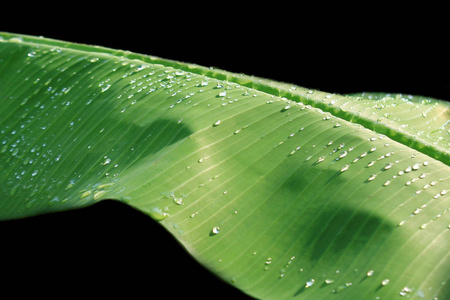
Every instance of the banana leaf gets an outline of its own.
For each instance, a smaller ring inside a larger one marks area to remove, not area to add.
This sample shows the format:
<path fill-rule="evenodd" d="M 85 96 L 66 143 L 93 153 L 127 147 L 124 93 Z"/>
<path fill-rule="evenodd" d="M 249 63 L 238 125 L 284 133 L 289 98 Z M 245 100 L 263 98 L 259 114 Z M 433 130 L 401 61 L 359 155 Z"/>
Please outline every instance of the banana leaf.
<path fill-rule="evenodd" d="M 445 299 L 449 297 L 449 188 L 450 139 L 448 126 L 450 113 L 448 102 L 418 95 L 371 93 L 340 95 L 256 77 L 120 50 L 10 33 L 0 33 L 0 219 L 15 224 L 37 217 L 53 218 L 49 230 L 59 228 L 57 215 L 80 208 L 112 202 L 150 217 L 200 264 L 244 295 L 259 299 Z M 155 241 L 158 233 L 147 232 L 136 238 Z M 115 224 L 116 232 L 127 225 Z"/>

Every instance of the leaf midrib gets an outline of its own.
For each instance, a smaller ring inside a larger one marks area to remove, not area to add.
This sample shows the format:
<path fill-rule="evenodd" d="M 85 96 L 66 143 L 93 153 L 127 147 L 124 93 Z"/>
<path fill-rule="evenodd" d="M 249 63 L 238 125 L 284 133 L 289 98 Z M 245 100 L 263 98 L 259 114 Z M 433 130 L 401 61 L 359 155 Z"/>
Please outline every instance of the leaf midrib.
<path fill-rule="evenodd" d="M 377 126 L 369 126 L 376 123 L 368 118 L 361 117 L 353 113 L 336 106 L 330 106 L 325 103 L 321 103 L 318 99 L 326 95 L 332 95 L 339 98 L 357 98 L 350 96 L 345 96 L 314 90 L 313 94 L 310 94 L 311 89 L 295 86 L 295 93 L 281 85 L 286 83 L 278 82 L 243 74 L 238 74 L 219 69 L 205 67 L 195 64 L 181 62 L 164 58 L 104 47 L 74 43 L 48 38 L 17 34 L 4 32 L 0 32 L 0 38 L 4 37 L 8 39 L 17 38 L 16 40 L 5 40 L 9 42 L 36 45 L 38 46 L 57 47 L 72 51 L 93 54 L 110 58 L 133 61 L 145 63 L 161 65 L 165 67 L 170 67 L 214 79 L 227 81 L 278 97 L 287 102 L 292 101 L 312 106 L 332 115 L 337 118 L 353 123 L 359 124 L 372 131 L 386 136 L 404 145 L 424 154 L 434 158 L 449 166 L 450 166 L 450 153 L 447 151 L 441 151 L 432 145 L 419 141 L 408 135 L 381 123 L 377 123 Z M 280 84 L 280 87 L 275 87 L 270 84 Z M 1 43 L 5 41 L 0 39 Z"/>

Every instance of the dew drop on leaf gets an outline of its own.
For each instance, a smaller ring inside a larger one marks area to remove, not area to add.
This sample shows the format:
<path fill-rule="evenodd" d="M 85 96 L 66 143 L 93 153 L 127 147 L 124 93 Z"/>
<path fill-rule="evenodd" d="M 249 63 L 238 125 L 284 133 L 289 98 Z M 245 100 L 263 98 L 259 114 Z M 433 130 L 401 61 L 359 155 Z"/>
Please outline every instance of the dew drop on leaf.
<path fill-rule="evenodd" d="M 368 179 L 368 181 L 373 181 L 376 177 L 377 175 L 376 174 L 372 174 Z"/>
<path fill-rule="evenodd" d="M 289 105 L 287 105 L 280 111 L 284 112 L 290 109 L 291 106 Z"/>
<path fill-rule="evenodd" d="M 348 164 L 346 165 L 344 165 L 340 170 L 341 172 L 345 172 L 344 171 L 348 170 L 349 166 Z"/>
<path fill-rule="evenodd" d="M 311 279 L 307 281 L 305 285 L 305 288 L 308 288 L 312 286 L 315 282 L 315 280 L 313 279 Z"/>
<path fill-rule="evenodd" d="M 160 208 L 156 207 L 149 211 L 149 215 L 154 219 L 158 221 L 161 221 L 171 216 L 167 213 L 162 211 Z"/>

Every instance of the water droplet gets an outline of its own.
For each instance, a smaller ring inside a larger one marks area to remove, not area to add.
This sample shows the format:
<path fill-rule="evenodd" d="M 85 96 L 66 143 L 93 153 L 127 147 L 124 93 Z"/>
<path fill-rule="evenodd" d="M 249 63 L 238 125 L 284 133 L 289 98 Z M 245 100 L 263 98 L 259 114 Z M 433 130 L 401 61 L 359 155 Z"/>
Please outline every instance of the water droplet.
<path fill-rule="evenodd" d="M 412 291 L 412 289 L 408 287 L 405 286 L 402 290 L 403 292 L 407 293 L 411 293 Z"/>
<path fill-rule="evenodd" d="M 393 165 L 393 163 L 389 163 L 385 165 L 384 169 L 386 170 L 390 169 Z"/>
<path fill-rule="evenodd" d="M 204 159 L 205 158 L 200 158 L 198 161 L 198 163 L 203 163 Z"/>
<path fill-rule="evenodd" d="M 315 282 L 315 280 L 313 279 L 311 279 L 307 281 L 305 285 L 305 288 L 308 288 L 312 286 Z"/>
<path fill-rule="evenodd" d="M 97 189 L 101 189 L 109 187 L 114 185 L 114 183 L 109 183 L 105 184 L 102 184 L 97 187 Z"/>
<path fill-rule="evenodd" d="M 385 279 L 380 283 L 384 286 L 387 286 L 385 285 L 389 284 L 390 280 L 389 279 Z"/>
<path fill-rule="evenodd" d="M 90 191 L 86 191 L 81 194 L 81 198 L 84 198 L 90 196 L 92 192 L 89 190 Z"/>
<path fill-rule="evenodd" d="M 212 125 L 215 127 L 220 125 L 221 122 L 222 121 L 218 120 Z"/>
<path fill-rule="evenodd" d="M 373 181 L 375 179 L 377 175 L 376 174 L 372 174 L 367 180 L 369 181 Z"/>
<path fill-rule="evenodd" d="M 334 280 L 330 279 L 325 279 L 325 283 L 328 284 L 330 284 L 334 282 Z"/>
<path fill-rule="evenodd" d="M 323 156 L 319 157 L 316 163 L 320 163 L 320 162 L 324 161 L 325 157 L 326 156 Z"/>
<path fill-rule="evenodd" d="M 102 165 L 106 165 L 110 163 L 111 163 L 111 159 L 107 158 L 107 156 L 103 157 L 105 158 L 105 160 L 102 164 Z"/>
<path fill-rule="evenodd" d="M 385 182 L 384 185 L 385 186 L 387 186 L 392 182 L 389 180 Z"/>
<path fill-rule="evenodd" d="M 176 198 L 178 197 L 173 196 L 173 202 L 176 204 L 182 206 L 180 205 L 184 205 L 183 200 L 183 198 L 182 197 Z"/>
<path fill-rule="evenodd" d="M 105 194 L 106 194 L 106 191 L 98 191 L 94 193 L 94 200 L 98 200 L 99 199 Z"/>
<path fill-rule="evenodd" d="M 373 276 L 374 272 L 374 270 L 369 270 L 366 275 L 369 277 Z"/>
<path fill-rule="evenodd" d="M 215 227 L 211 230 L 212 235 L 215 235 L 219 233 L 220 232 L 220 228 L 217 226 Z"/>
<path fill-rule="evenodd" d="M 221 91 L 218 95 L 218 96 L 223 97 L 227 96 L 226 95 L 226 91 Z"/>
<path fill-rule="evenodd" d="M 291 107 L 289 104 L 285 106 L 281 111 L 283 112 L 289 110 Z"/>
<path fill-rule="evenodd" d="M 348 153 L 349 152 L 346 151 L 342 152 L 339 156 L 339 158 L 344 158 Z"/>
<path fill-rule="evenodd" d="M 102 86 L 101 91 L 104 92 L 108 90 L 108 89 L 112 86 L 108 84 L 104 86 Z"/>
<path fill-rule="evenodd" d="M 161 221 L 171 216 L 167 213 L 161 210 L 160 208 L 156 207 L 149 211 L 149 215 L 154 219 L 157 221 Z"/>
<path fill-rule="evenodd" d="M 346 165 L 344 165 L 340 170 L 341 172 L 345 172 L 344 171 L 348 170 L 349 166 L 348 164 Z"/>

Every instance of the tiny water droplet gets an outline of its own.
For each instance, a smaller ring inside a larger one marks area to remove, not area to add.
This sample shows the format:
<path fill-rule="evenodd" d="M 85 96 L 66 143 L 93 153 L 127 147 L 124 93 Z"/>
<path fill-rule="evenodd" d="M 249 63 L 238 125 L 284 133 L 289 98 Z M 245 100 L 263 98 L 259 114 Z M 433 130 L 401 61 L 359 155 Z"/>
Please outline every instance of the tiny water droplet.
<path fill-rule="evenodd" d="M 212 125 L 215 127 L 220 125 L 221 121 L 222 120 L 218 120 Z"/>
<path fill-rule="evenodd" d="M 285 106 L 281 111 L 283 112 L 289 110 L 291 107 L 289 104 Z"/>
<path fill-rule="evenodd" d="M 374 272 L 374 270 L 369 270 L 366 275 L 369 277 L 373 276 Z"/>
<path fill-rule="evenodd" d="M 422 210 L 421 208 L 418 208 L 414 210 L 413 213 L 415 215 L 419 214 Z"/>
<path fill-rule="evenodd" d="M 342 152 L 339 156 L 339 158 L 344 158 L 348 153 L 349 152 L 346 151 Z"/>
<path fill-rule="evenodd" d="M 393 163 L 389 163 L 385 165 L 384 169 L 386 170 L 390 169 L 393 165 Z"/>
<path fill-rule="evenodd" d="M 376 177 L 377 175 L 376 174 L 372 174 L 368 179 L 368 181 L 373 181 Z"/>
<path fill-rule="evenodd" d="M 341 172 L 345 172 L 344 171 L 348 170 L 349 166 L 348 164 L 346 165 L 344 165 L 340 170 Z"/>
<path fill-rule="evenodd" d="M 384 286 L 387 286 L 385 285 L 389 284 L 390 280 L 389 279 L 385 279 L 380 283 Z"/>
<path fill-rule="evenodd" d="M 102 165 L 106 165 L 110 163 L 111 163 L 111 159 L 106 157 L 105 155 L 104 159 L 105 157 L 105 160 L 102 164 Z"/>
<path fill-rule="evenodd" d="M 307 281 L 305 285 L 305 288 L 308 288 L 312 286 L 315 282 L 315 280 L 313 279 L 311 279 Z"/>
<path fill-rule="evenodd" d="M 183 198 L 181 197 L 178 198 L 174 196 L 173 198 L 173 202 L 176 204 L 182 206 L 180 205 L 184 205 L 183 200 Z"/>
<path fill-rule="evenodd" d="M 220 232 L 220 228 L 217 226 L 215 227 L 211 230 L 211 232 L 214 236 L 215 235 L 219 233 Z"/>

